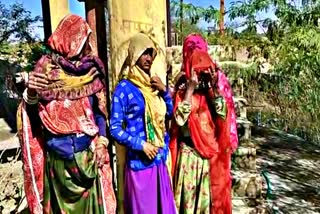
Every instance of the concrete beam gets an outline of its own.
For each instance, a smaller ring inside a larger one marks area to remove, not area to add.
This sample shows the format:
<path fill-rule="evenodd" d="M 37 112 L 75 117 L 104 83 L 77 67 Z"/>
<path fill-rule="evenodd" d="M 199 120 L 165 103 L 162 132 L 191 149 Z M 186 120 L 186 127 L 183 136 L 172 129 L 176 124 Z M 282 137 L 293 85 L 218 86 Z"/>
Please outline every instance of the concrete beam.
<path fill-rule="evenodd" d="M 54 31 L 61 20 L 63 18 L 68 14 L 70 13 L 69 8 L 69 0 L 41 0 L 42 6 L 42 14 L 43 18 L 44 30 L 45 42 L 49 38 L 53 31 Z"/>

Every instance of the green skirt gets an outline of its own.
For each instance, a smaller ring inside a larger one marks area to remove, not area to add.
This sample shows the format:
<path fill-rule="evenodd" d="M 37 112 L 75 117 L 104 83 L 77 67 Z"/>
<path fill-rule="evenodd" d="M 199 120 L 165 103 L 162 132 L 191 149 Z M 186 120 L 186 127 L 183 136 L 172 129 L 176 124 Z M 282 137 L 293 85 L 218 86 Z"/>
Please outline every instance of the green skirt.
<path fill-rule="evenodd" d="M 104 213 L 102 195 L 102 190 L 98 175 L 98 169 L 93 153 L 89 150 L 75 153 L 75 158 L 72 160 L 62 160 L 58 155 L 53 152 L 48 152 L 47 154 L 45 170 L 45 181 L 43 206 L 45 214 L 53 214 L 60 213 L 65 214 L 78 213 L 95 214 Z"/>
<path fill-rule="evenodd" d="M 182 143 L 180 147 L 178 156 L 174 189 L 176 205 L 180 214 L 210 214 L 210 177 L 209 160 L 201 158 L 197 151 L 190 147 Z"/>

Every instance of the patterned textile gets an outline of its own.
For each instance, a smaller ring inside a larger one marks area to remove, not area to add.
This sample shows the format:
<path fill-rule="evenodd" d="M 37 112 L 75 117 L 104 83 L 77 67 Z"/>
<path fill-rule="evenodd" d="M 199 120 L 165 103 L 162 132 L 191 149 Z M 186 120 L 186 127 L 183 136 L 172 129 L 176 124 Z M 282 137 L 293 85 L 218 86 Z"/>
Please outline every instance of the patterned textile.
<path fill-rule="evenodd" d="M 178 210 L 180 214 L 205 214 L 210 213 L 210 177 L 209 160 L 201 158 L 197 151 L 181 142 L 178 158 L 178 162 L 179 168 L 177 171 L 177 175 L 175 179 L 175 199 Z"/>
<path fill-rule="evenodd" d="M 65 180 L 65 172 L 72 173 L 66 170 L 62 173 L 63 167 L 71 166 L 62 164 L 54 158 L 46 160 L 47 156 L 46 143 L 43 135 L 45 130 L 57 135 L 80 134 L 86 134 L 93 137 L 90 143 L 90 148 L 94 149 L 99 133 L 105 133 L 105 131 L 100 131 L 98 123 L 105 122 L 107 117 L 106 108 L 106 88 L 96 71 L 104 73 L 104 69 L 96 63 L 88 73 L 81 76 L 70 76 L 61 69 L 57 69 L 57 65 L 51 56 L 43 56 L 38 62 L 35 69 L 36 72 L 48 71 L 50 81 L 58 83 L 57 88 L 66 87 L 58 92 L 59 96 L 54 96 L 47 100 L 41 99 L 38 105 L 28 105 L 23 101 L 19 108 L 17 116 L 19 138 L 22 150 L 22 156 L 26 197 L 28 202 L 29 209 L 32 214 L 44 213 L 43 201 L 45 192 L 47 204 L 59 202 L 59 207 L 64 209 L 67 204 L 65 200 L 67 198 L 75 203 L 79 198 L 79 205 L 84 203 L 79 197 L 72 197 L 69 195 L 59 195 L 62 193 L 56 191 L 63 186 L 55 186 L 54 191 L 49 191 L 46 187 L 54 185 L 54 179 L 47 179 L 44 187 L 45 176 L 49 176 L 50 171 L 44 171 L 46 163 L 57 164 L 53 167 L 60 172 L 55 174 L 55 178 Z M 88 33 L 81 33 L 77 34 L 77 28 L 80 32 L 87 27 L 83 26 L 80 29 L 75 26 L 85 23 L 84 19 L 71 15 L 63 19 L 49 42 L 54 51 L 66 57 L 71 57 L 80 56 L 76 49 L 81 51 L 88 37 Z M 115 197 L 112 184 L 112 174 L 109 161 L 109 157 L 107 156 L 104 164 L 95 175 L 94 181 L 91 186 L 87 183 L 79 183 L 81 180 L 72 180 L 79 185 L 83 185 L 88 189 L 94 188 L 96 189 L 100 188 L 100 194 L 103 199 L 104 209 L 104 213 L 115 213 L 116 207 Z M 90 95 L 95 97 L 99 101 L 93 105 L 101 111 L 99 122 L 97 121 L 88 97 Z M 67 34 L 70 29 L 76 34 L 82 38 Z M 76 155 L 84 155 L 80 159 L 85 157 L 84 153 L 89 152 L 89 148 Z M 92 213 L 99 213 L 91 202 Z M 55 81 L 62 76 L 65 82 Z M 79 47 L 76 41 L 84 41 Z M 86 166 L 80 164 L 78 170 L 81 171 L 81 167 Z M 69 211 L 66 213 L 71 213 L 72 207 L 68 207 Z M 80 89 L 72 91 L 74 87 Z M 40 94 L 40 98 L 47 97 Z M 51 197 L 49 202 L 47 193 Z M 78 205 L 74 208 L 79 211 Z M 70 93 L 66 96 L 68 89 Z M 98 183 L 101 187 L 97 187 Z M 58 211 L 63 213 L 63 210 Z"/>
<path fill-rule="evenodd" d="M 152 126 L 152 132 L 154 132 L 153 136 L 149 131 L 151 129 L 147 129 L 147 142 L 148 142 L 158 147 L 164 147 L 165 117 L 166 110 L 164 101 L 158 95 L 159 92 L 151 87 L 150 76 L 146 74 L 143 70 L 136 65 L 136 63 L 139 58 L 143 53 L 143 52 L 149 48 L 153 49 L 152 57 L 155 58 L 157 53 L 156 50 L 155 45 L 151 39 L 147 35 L 140 33 L 138 33 L 130 39 L 130 42 L 128 52 L 128 57 L 124 65 L 128 67 L 128 74 L 127 79 L 137 86 L 142 93 L 145 101 L 146 110 L 145 113 L 145 122 L 147 122 L 149 116 L 149 128 Z M 157 108 L 157 111 L 153 110 Z"/>
<path fill-rule="evenodd" d="M 116 87 L 113 96 L 111 106 L 110 129 L 110 133 L 116 140 L 127 148 L 127 161 L 131 169 L 136 170 L 145 169 L 159 164 L 167 159 L 168 151 L 169 135 L 165 131 L 164 138 L 165 145 L 158 150 L 158 153 L 154 160 L 149 160 L 142 150 L 143 150 L 143 144 L 147 141 L 146 128 L 144 120 L 145 116 L 145 103 L 144 98 L 140 90 L 128 80 L 122 80 Z M 163 94 L 160 94 L 166 105 L 166 118 L 170 119 L 172 116 L 173 104 L 168 91 Z"/>
<path fill-rule="evenodd" d="M 175 118 L 175 120 L 178 126 L 184 126 L 187 121 L 189 116 L 191 112 L 191 110 L 192 104 L 187 101 L 183 101 L 179 103 L 176 110 L 174 114 Z"/>
<path fill-rule="evenodd" d="M 81 76 L 77 76 L 66 73 L 62 68 L 60 64 L 56 63 L 50 55 L 45 55 L 38 61 L 35 67 L 34 72 L 42 73 L 47 74 L 48 79 L 49 83 L 48 85 L 48 89 L 44 90 L 38 91 L 38 93 L 41 99 L 47 101 L 55 100 L 76 99 L 88 96 L 97 92 L 101 90 L 105 87 L 104 80 L 104 68 L 103 70 L 95 64 L 91 67 L 89 72 Z"/>
<path fill-rule="evenodd" d="M 81 56 L 80 53 L 84 48 L 91 32 L 90 27 L 82 17 L 75 15 L 68 15 L 60 22 L 57 28 L 53 33 L 48 40 L 48 44 L 52 51 L 61 56 L 55 57 L 55 53 L 51 56 L 47 55 L 42 57 L 38 62 L 36 66 L 35 72 L 44 73 L 48 75 L 49 84 L 49 88 L 46 90 L 38 92 L 42 99 L 49 101 L 54 99 L 58 100 L 71 99 L 76 99 L 88 96 L 99 91 L 106 86 L 103 85 L 105 73 L 103 63 L 99 58 L 94 56 L 86 57 Z M 64 70 L 69 71 L 73 63 L 68 63 L 68 60 L 74 60 L 77 56 L 79 59 L 81 64 L 78 68 L 73 65 L 73 70 L 77 71 L 72 73 L 82 73 L 85 69 L 87 72 L 80 76 L 76 76 L 68 74 Z"/>
<path fill-rule="evenodd" d="M 24 188 L 29 209 L 31 214 L 38 214 L 43 213 L 42 204 L 44 184 L 44 159 L 45 149 L 44 151 L 45 144 L 42 132 L 41 124 L 40 120 L 36 120 L 37 114 L 37 110 L 33 109 L 24 102 L 22 102 L 19 106 L 17 113 L 17 121 L 18 135 L 21 146 L 22 157 L 24 177 Z M 28 112 L 33 115 L 33 120 L 29 117 Z M 31 120 L 33 124 L 31 127 Z"/>
<path fill-rule="evenodd" d="M 37 124 L 37 110 L 33 106 L 29 106 L 23 102 L 19 107 L 17 116 L 18 126 L 18 134 L 21 145 L 24 176 L 24 185 L 30 213 L 34 214 L 43 213 L 43 207 L 42 205 L 44 186 L 45 171 L 44 173 L 45 158 L 44 154 L 46 154 L 44 138 L 40 119 Z M 102 183 L 103 189 L 103 194 L 106 213 L 115 213 L 116 209 L 116 205 L 115 196 L 113 191 L 112 174 L 108 155 L 104 166 L 99 171 L 99 175 L 95 178 L 100 180 L 100 186 Z M 33 115 L 33 118 L 30 118 L 29 115 Z M 91 143 L 94 144 L 96 140 Z"/>
<path fill-rule="evenodd" d="M 231 213 L 231 176 L 230 172 L 231 166 L 231 152 L 235 150 L 238 143 L 236 125 L 236 121 L 232 96 L 232 90 L 226 77 L 219 68 L 215 67 L 217 80 L 216 84 L 216 88 L 218 92 L 226 102 L 226 108 L 227 112 L 225 117 L 215 116 L 213 121 L 217 131 L 212 131 L 216 140 L 218 143 L 218 153 L 217 153 L 209 159 L 210 167 L 210 191 L 212 200 L 211 201 L 210 213 L 219 214 L 227 214 Z M 192 68 L 189 63 L 194 51 L 207 51 L 208 49 L 207 44 L 201 36 L 196 34 L 190 34 L 185 40 L 183 48 L 184 53 L 183 54 L 183 68 L 186 74 L 186 77 L 190 77 L 190 68 Z M 209 129 L 205 131 L 209 126 L 203 127 L 203 120 L 195 120 L 190 117 L 192 114 L 192 109 L 188 121 L 189 131 L 196 150 L 200 155 L 201 157 L 205 157 L 202 152 L 206 149 L 201 149 L 197 146 L 199 138 L 199 134 L 203 129 L 206 134 Z M 172 171 L 174 176 L 181 170 L 180 166 L 176 165 L 177 161 L 177 152 L 182 148 L 178 148 L 179 143 L 178 138 L 180 135 L 180 130 L 174 120 L 173 125 L 170 146 L 173 164 Z M 175 105 L 176 109 L 184 97 L 184 90 L 176 92 Z M 199 102 L 193 102 L 196 100 L 202 100 L 198 98 L 194 99 L 198 95 L 194 92 L 192 100 L 192 105 L 199 106 Z M 213 98 L 214 93 L 208 91 L 208 97 Z M 207 107 L 206 112 L 212 112 Z M 198 121 L 198 124 L 193 122 L 190 121 Z M 209 102 L 205 105 L 209 107 Z M 203 102 L 200 106 L 204 106 Z M 210 62 L 211 65 L 214 62 Z M 211 143 L 210 146 L 214 146 Z"/>
<path fill-rule="evenodd" d="M 93 154 L 90 150 L 81 152 L 75 154 L 74 160 L 63 160 L 53 152 L 49 152 L 46 160 L 45 175 L 45 185 L 43 205 L 44 209 L 44 214 L 63 213 L 86 213 L 91 214 L 100 213 L 104 213 L 104 205 L 102 197 L 102 186 L 98 178 L 98 168 L 94 158 Z"/>
<path fill-rule="evenodd" d="M 179 103 L 175 112 L 174 111 L 174 115 L 175 121 L 180 128 L 181 135 L 185 137 L 190 137 L 190 134 L 187 121 L 189 116 L 191 112 L 191 103 L 190 103 L 186 101 L 183 101 Z M 219 104 L 222 106 L 221 111 L 216 111 L 216 112 L 221 118 L 225 119 L 227 111 L 226 108 L 226 104 L 223 98 L 219 97 L 212 101 L 213 104 Z"/>
<path fill-rule="evenodd" d="M 150 123 L 145 125 L 149 127 L 152 126 L 152 129 L 146 128 L 147 134 L 147 142 L 148 142 L 158 147 L 163 147 L 164 145 L 165 122 L 166 106 L 162 98 L 158 94 L 159 92 L 153 89 L 150 82 L 150 77 L 141 70 L 138 66 L 135 66 L 130 69 L 128 76 L 128 80 L 130 80 L 133 84 L 137 86 L 142 93 L 145 101 L 146 108 L 145 117 L 145 121 Z M 148 131 L 152 131 L 153 135 Z M 157 109 L 157 111 L 154 110 Z"/>
<path fill-rule="evenodd" d="M 57 135 L 60 134 L 85 133 L 90 136 L 95 136 L 99 131 L 94 119 L 93 113 L 88 97 L 75 100 L 71 100 L 59 101 L 54 100 L 48 103 L 39 103 L 39 114 L 45 127 L 52 133 Z"/>
<path fill-rule="evenodd" d="M 79 16 L 71 14 L 64 17 L 58 25 L 56 29 L 48 39 L 48 43 L 52 50 L 54 50 L 63 56 L 69 59 L 79 55 L 83 48 L 91 32 L 91 30 L 89 26 L 83 18 Z"/>

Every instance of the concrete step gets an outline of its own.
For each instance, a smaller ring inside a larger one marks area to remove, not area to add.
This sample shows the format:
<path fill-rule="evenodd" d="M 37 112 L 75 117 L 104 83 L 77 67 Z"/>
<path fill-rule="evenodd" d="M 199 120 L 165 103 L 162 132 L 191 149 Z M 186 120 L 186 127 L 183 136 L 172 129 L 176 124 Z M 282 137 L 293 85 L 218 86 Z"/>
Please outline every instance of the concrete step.
<path fill-rule="evenodd" d="M 233 164 L 233 168 L 238 169 L 253 171 L 257 170 L 256 169 L 256 149 L 254 148 L 240 148 L 240 152 L 238 149 L 237 151 L 232 157 Z"/>
<path fill-rule="evenodd" d="M 260 174 L 256 173 L 258 172 L 253 172 L 241 170 L 233 170 L 232 173 L 233 178 L 232 193 L 234 197 L 245 197 L 249 199 L 254 199 L 261 198 L 263 190 L 264 185 L 263 184 L 263 179 Z"/>

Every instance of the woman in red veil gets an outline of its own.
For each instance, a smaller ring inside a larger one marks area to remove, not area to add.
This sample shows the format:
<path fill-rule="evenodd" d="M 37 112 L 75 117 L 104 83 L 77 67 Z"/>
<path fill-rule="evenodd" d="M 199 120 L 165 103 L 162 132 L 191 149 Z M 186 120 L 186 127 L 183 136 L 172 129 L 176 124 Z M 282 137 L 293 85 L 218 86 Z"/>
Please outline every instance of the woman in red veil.
<path fill-rule="evenodd" d="M 175 198 L 179 213 L 201 213 L 228 214 L 232 212 L 231 197 L 231 153 L 236 149 L 238 142 L 236 126 L 236 120 L 231 87 L 226 77 L 211 59 L 208 53 L 208 45 L 200 35 L 192 34 L 185 39 L 183 47 L 183 70 L 185 74 L 178 82 L 174 98 L 174 110 L 175 118 L 172 125 L 170 147 L 172 158 L 172 172 L 174 180 L 174 188 Z"/>

